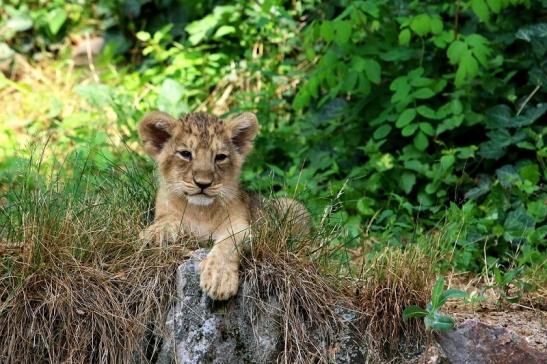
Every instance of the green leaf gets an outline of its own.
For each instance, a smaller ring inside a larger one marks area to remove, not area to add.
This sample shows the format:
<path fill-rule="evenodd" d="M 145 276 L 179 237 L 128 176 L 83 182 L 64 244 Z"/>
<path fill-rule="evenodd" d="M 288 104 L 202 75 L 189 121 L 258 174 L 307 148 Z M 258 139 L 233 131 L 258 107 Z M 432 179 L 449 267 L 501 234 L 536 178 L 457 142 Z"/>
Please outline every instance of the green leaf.
<path fill-rule="evenodd" d="M 465 198 L 472 200 L 476 200 L 487 193 L 491 191 L 491 185 L 490 181 L 486 180 L 481 180 L 478 187 L 475 187 L 471 189 L 465 193 Z"/>
<path fill-rule="evenodd" d="M 427 328 L 429 328 L 435 331 L 449 331 L 454 329 L 454 323 L 453 319 L 449 316 L 439 314 L 435 313 L 433 317 L 429 316 L 425 317 L 424 321 Z"/>
<path fill-rule="evenodd" d="M 424 133 L 420 131 L 415 136 L 413 140 L 413 143 L 416 148 L 420 151 L 425 151 L 427 148 L 429 144 L 428 138 L 427 137 Z"/>
<path fill-rule="evenodd" d="M 535 38 L 543 38 L 547 37 L 547 23 L 538 23 L 536 24 L 530 25 L 519 29 L 515 36 L 518 38 L 530 42 Z"/>
<path fill-rule="evenodd" d="M 56 35 L 62 27 L 67 19 L 68 13 L 62 8 L 55 8 L 46 15 L 46 20 L 48 24 L 48 28 L 53 35 Z"/>
<path fill-rule="evenodd" d="M 509 106 L 503 104 L 497 105 L 486 111 L 487 119 L 487 127 L 491 129 L 506 128 L 518 128 L 534 124 L 535 122 L 547 112 L 547 103 L 537 104 L 537 107 L 530 107 L 523 115 L 515 116 L 512 115 L 513 113 Z"/>
<path fill-rule="evenodd" d="M 454 65 L 459 63 L 463 55 L 468 53 L 468 49 L 466 44 L 459 40 L 453 41 L 447 50 L 447 55 L 449 59 L 450 63 Z"/>
<path fill-rule="evenodd" d="M 339 45 L 341 46 L 347 44 L 350 38 L 352 31 L 351 22 L 349 21 L 345 21 L 339 20 L 334 22 L 335 36 L 334 41 Z"/>
<path fill-rule="evenodd" d="M 439 303 L 441 308 L 445 303 L 446 303 L 448 299 L 453 298 L 461 298 L 463 299 L 467 297 L 467 293 L 464 291 L 456 289 L 448 289 L 442 293 Z"/>
<path fill-rule="evenodd" d="M 422 14 L 413 18 L 410 24 L 410 28 L 418 35 L 422 37 L 427 34 L 431 30 L 430 17 L 426 14 Z"/>
<path fill-rule="evenodd" d="M 418 128 L 418 124 L 408 124 L 410 125 L 406 125 L 401 131 L 401 135 L 405 137 L 407 137 L 413 135 Z"/>
<path fill-rule="evenodd" d="M 168 78 L 163 81 L 160 91 L 159 97 L 164 99 L 172 103 L 176 103 L 180 100 L 184 93 L 185 89 L 183 85 L 177 81 L 169 78 Z"/>
<path fill-rule="evenodd" d="M 487 0 L 487 2 L 490 8 L 494 13 L 499 14 L 501 10 L 502 6 L 501 0 Z"/>
<path fill-rule="evenodd" d="M 374 60 L 370 59 L 366 59 L 364 60 L 365 64 L 365 69 L 364 69 L 368 79 L 373 83 L 378 84 L 380 83 L 381 79 L 381 68 L 379 63 Z"/>
<path fill-rule="evenodd" d="M 478 34 L 470 34 L 466 39 L 467 44 L 471 46 L 472 53 L 474 56 L 480 63 L 484 67 L 489 67 L 490 57 L 492 50 L 488 46 L 488 40 L 484 37 Z"/>
<path fill-rule="evenodd" d="M 535 219 L 536 223 L 542 222 L 547 216 L 547 204 L 541 199 L 540 199 L 536 201 L 529 202 L 527 206 L 527 212 Z"/>
<path fill-rule="evenodd" d="M 426 135 L 433 136 L 435 133 L 435 131 L 431 124 L 426 122 L 420 122 L 419 125 L 420 130 L 426 134 Z"/>
<path fill-rule="evenodd" d="M 455 158 L 454 155 L 446 155 L 442 157 L 441 156 L 440 164 L 442 171 L 446 171 L 450 168 L 452 167 L 455 162 Z"/>
<path fill-rule="evenodd" d="M 432 81 L 430 78 L 422 77 L 414 77 L 410 79 L 410 84 L 415 87 L 423 87 L 431 85 Z"/>
<path fill-rule="evenodd" d="M 396 122 L 396 126 L 397 128 L 401 128 L 409 124 L 416 116 L 416 110 L 412 108 L 413 109 L 407 109 L 402 112 Z"/>
<path fill-rule="evenodd" d="M 512 123 L 512 112 L 509 106 L 503 104 L 494 106 L 486 111 L 487 121 L 487 127 L 491 129 L 500 128 L 505 128 Z"/>
<path fill-rule="evenodd" d="M 428 311 L 418 306 L 414 305 L 404 309 L 403 313 L 403 317 L 402 317 L 405 322 L 410 318 L 417 318 L 426 317 L 429 313 Z"/>
<path fill-rule="evenodd" d="M 421 115 L 427 118 L 432 119 L 437 119 L 435 111 L 431 108 L 428 106 L 422 105 L 417 108 L 417 112 Z"/>
<path fill-rule="evenodd" d="M 373 208 L 374 204 L 374 200 L 368 197 L 362 197 L 357 201 L 357 205 L 356 206 L 361 215 L 366 216 L 370 216 L 374 215 L 375 212 Z"/>
<path fill-rule="evenodd" d="M 531 107 L 527 109 L 524 115 L 515 116 L 511 121 L 506 127 L 514 128 L 518 128 L 534 124 L 535 122 L 547 112 L 547 103 L 541 103 L 535 107 Z"/>
<path fill-rule="evenodd" d="M 377 140 L 385 138 L 389 133 L 392 129 L 391 125 L 385 124 L 377 128 L 373 134 L 373 138 Z"/>
<path fill-rule="evenodd" d="M 461 114 L 463 110 L 463 106 L 460 100 L 458 99 L 453 99 L 451 102 L 451 109 L 452 113 L 456 115 Z"/>
<path fill-rule="evenodd" d="M 435 15 L 431 20 L 431 32 L 434 34 L 438 34 L 442 32 L 443 28 L 443 24 L 442 20 L 439 16 Z"/>
<path fill-rule="evenodd" d="M 535 224 L 534 218 L 527 213 L 523 207 L 518 207 L 518 208 L 508 213 L 506 218 L 504 222 L 504 230 L 505 228 L 504 238 L 510 241 L 521 239 L 529 230 L 534 228 Z"/>
<path fill-rule="evenodd" d="M 515 35 L 519 39 L 529 42 L 535 55 L 540 58 L 543 58 L 547 52 L 547 21 L 542 23 L 532 24 L 519 29 Z M 538 80 L 533 83 L 538 84 L 542 83 L 543 85 L 547 84 L 547 80 L 544 74 L 543 75 L 535 73 L 537 74 L 533 77 Z"/>
<path fill-rule="evenodd" d="M 495 172 L 497 176 L 501 186 L 505 188 L 510 188 L 522 180 L 513 165 L 506 165 L 497 169 Z"/>
<path fill-rule="evenodd" d="M 295 110 L 301 110 L 309 104 L 311 97 L 310 93 L 309 92 L 306 87 L 301 87 L 300 89 L 294 97 L 292 105 Z"/>
<path fill-rule="evenodd" d="M 412 189 L 416 182 L 416 176 L 414 173 L 410 172 L 404 172 L 399 180 L 399 184 L 402 190 L 407 194 L 409 194 L 412 190 Z"/>
<path fill-rule="evenodd" d="M 478 16 L 481 21 L 487 22 L 489 19 L 489 15 L 490 15 L 488 7 L 485 1 L 486 0 L 472 0 L 471 5 L 473 12 Z"/>
<path fill-rule="evenodd" d="M 497 160 L 504 156 L 506 152 L 506 146 L 502 145 L 493 141 L 489 141 L 480 144 L 480 148 L 478 152 L 479 155 L 484 158 Z"/>
<path fill-rule="evenodd" d="M 334 38 L 334 30 L 331 22 L 329 21 L 323 21 L 320 28 L 320 32 L 321 36 L 325 41 L 329 42 L 333 40 Z"/>
<path fill-rule="evenodd" d="M 199 20 L 194 21 L 188 24 L 185 29 L 188 33 L 190 35 L 188 39 L 191 44 L 195 46 L 208 37 L 217 25 L 219 20 L 219 15 L 212 13 Z"/>
<path fill-rule="evenodd" d="M 438 277 L 433 287 L 432 292 L 431 302 L 432 308 L 435 311 L 441 308 L 441 303 L 442 295 L 444 287 L 444 277 L 440 276 L 441 277 Z"/>
<path fill-rule="evenodd" d="M 461 125 L 464 119 L 463 115 L 458 115 L 447 119 L 443 120 L 437 129 L 436 134 L 439 135 L 445 131 L 449 130 L 453 130 Z"/>
<path fill-rule="evenodd" d="M 142 31 L 140 31 L 136 33 L 136 38 L 141 41 L 144 42 L 146 42 L 150 40 L 151 38 L 151 34 L 148 32 Z"/>
<path fill-rule="evenodd" d="M 390 85 L 390 90 L 395 91 L 394 95 L 392 96 L 391 101 L 394 103 L 404 102 L 408 99 L 408 95 L 411 90 L 407 77 L 402 76 L 395 79 Z"/>
<path fill-rule="evenodd" d="M 519 175 L 524 179 L 530 181 L 533 185 L 537 185 L 539 182 L 541 177 L 539 169 L 539 165 L 533 163 L 532 164 L 528 164 L 519 168 Z"/>
<path fill-rule="evenodd" d="M 466 72 L 464 67 L 460 65 L 457 70 L 455 75 L 454 82 L 456 87 L 460 87 L 464 85 L 466 80 Z"/>
<path fill-rule="evenodd" d="M 466 75 L 468 78 L 472 78 L 476 76 L 478 72 L 479 68 L 478 67 L 478 63 L 474 57 L 468 53 L 468 54 L 463 55 L 460 63 L 460 67 L 464 66 Z"/>
<path fill-rule="evenodd" d="M 416 90 L 413 95 L 417 99 L 427 99 L 432 97 L 436 95 L 435 94 L 430 88 L 423 88 Z"/>
<path fill-rule="evenodd" d="M 408 28 L 404 28 L 399 34 L 399 45 L 407 45 L 410 41 L 411 37 L 411 33 L 409 29 Z"/>
<path fill-rule="evenodd" d="M 226 35 L 236 33 L 236 29 L 234 26 L 226 25 L 221 25 L 216 31 L 214 35 L 215 40 L 216 39 L 221 38 Z"/>

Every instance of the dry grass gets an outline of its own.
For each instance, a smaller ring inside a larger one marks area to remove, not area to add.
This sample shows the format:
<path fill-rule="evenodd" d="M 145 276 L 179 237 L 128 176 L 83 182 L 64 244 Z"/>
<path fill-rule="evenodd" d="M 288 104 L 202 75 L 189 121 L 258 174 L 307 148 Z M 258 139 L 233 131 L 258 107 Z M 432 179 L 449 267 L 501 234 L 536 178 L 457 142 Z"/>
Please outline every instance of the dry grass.
<path fill-rule="evenodd" d="M 60 182 L 60 174 L 37 186 L 33 170 L 27 171 L 23 178 L 9 186 L 6 205 L 1 208 L 0 229 L 0 362 L 40 363 L 45 362 L 102 363 L 144 361 L 152 356 L 157 344 L 152 333 L 161 329 L 172 292 L 175 268 L 183 258 L 184 250 L 179 247 L 159 250 L 143 246 L 136 237 L 146 219 L 141 212 L 147 210 L 146 201 L 149 197 L 146 181 L 128 171 L 111 171 L 111 175 L 102 180 L 91 168 L 80 173 L 73 171 Z"/>
<path fill-rule="evenodd" d="M 404 308 L 414 304 L 425 305 L 430 295 L 430 285 L 434 277 L 433 272 L 434 261 L 415 245 L 405 250 L 395 249 L 386 249 L 362 266 L 362 273 L 357 277 L 348 277 L 346 269 L 337 274 L 332 255 L 344 247 L 331 244 L 338 232 L 321 227 L 310 233 L 295 237 L 290 235 L 298 218 L 290 220 L 285 216 L 279 216 L 274 208 L 269 208 L 270 213 L 253 231 L 253 241 L 248 258 L 243 262 L 245 286 L 250 287 L 251 307 L 258 312 L 271 312 L 272 297 L 278 304 L 280 326 L 284 328 L 284 350 L 278 361 L 288 363 L 333 362 L 337 351 L 334 346 L 341 318 L 337 311 L 341 308 L 354 312 L 356 317 L 353 329 L 358 340 L 368 347 L 366 351 L 371 361 L 389 360 L 407 350 L 402 342 L 411 342 L 419 345 L 426 337 L 423 323 L 418 320 L 404 324 L 401 318 Z"/>
<path fill-rule="evenodd" d="M 292 363 L 330 362 L 329 344 L 334 343 L 339 318 L 335 311 L 338 306 L 350 305 L 351 301 L 345 297 L 346 291 L 343 285 L 337 284 L 334 276 L 326 275 L 319 265 L 309 257 L 318 256 L 317 249 L 328 237 L 317 231 L 307 233 L 299 228 L 299 223 L 307 221 L 307 217 L 296 213 L 297 207 L 286 214 L 279 213 L 279 207 L 271 203 L 263 209 L 269 213 L 263 215 L 253 230 L 253 236 L 249 254 L 243 261 L 244 284 L 248 288 L 250 315 L 272 311 L 272 302 L 276 303 L 280 325 L 284 333 L 283 352 L 279 362 Z M 294 232 L 301 232 L 296 237 Z"/>
<path fill-rule="evenodd" d="M 433 270 L 435 263 L 434 259 L 424 253 L 423 249 L 413 244 L 404 250 L 393 248 L 386 248 L 365 265 L 358 287 L 358 292 L 356 296 L 356 305 L 366 312 L 366 330 L 376 351 L 383 356 L 388 357 L 399 354 L 408 348 L 404 347 L 410 342 L 414 345 L 421 345 L 426 337 L 425 329 L 421 320 L 411 320 L 406 323 L 401 320 L 403 310 L 412 305 L 418 305 L 423 308 L 430 299 L 430 289 L 434 276 Z"/>
<path fill-rule="evenodd" d="M 103 363 L 143 361 L 157 348 L 150 331 L 161 327 L 172 287 L 174 258 L 157 254 L 146 256 L 136 254 L 127 258 L 127 266 L 109 271 L 109 267 L 97 267 L 76 263 L 66 263 L 54 267 L 40 269 L 21 280 L 16 285 L 2 284 L 0 288 L 2 295 L 0 314 L 0 358 L 2 362 L 46 362 Z"/>

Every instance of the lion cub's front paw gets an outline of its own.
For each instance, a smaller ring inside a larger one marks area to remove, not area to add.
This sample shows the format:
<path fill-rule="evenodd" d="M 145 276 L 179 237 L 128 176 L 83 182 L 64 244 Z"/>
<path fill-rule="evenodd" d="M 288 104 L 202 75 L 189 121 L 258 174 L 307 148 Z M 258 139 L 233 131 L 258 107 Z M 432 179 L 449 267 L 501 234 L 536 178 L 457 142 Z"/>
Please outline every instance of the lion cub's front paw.
<path fill-rule="evenodd" d="M 225 300 L 233 296 L 237 293 L 239 282 L 239 266 L 237 262 L 227 262 L 225 257 L 209 254 L 200 264 L 200 269 L 201 273 L 200 280 L 200 285 L 203 291 L 210 297 L 215 300 Z"/>
<path fill-rule="evenodd" d="M 180 234 L 179 230 L 177 225 L 170 223 L 162 222 L 164 223 L 156 222 L 144 230 L 140 233 L 139 237 L 146 242 L 158 245 L 165 245 L 176 241 Z"/>

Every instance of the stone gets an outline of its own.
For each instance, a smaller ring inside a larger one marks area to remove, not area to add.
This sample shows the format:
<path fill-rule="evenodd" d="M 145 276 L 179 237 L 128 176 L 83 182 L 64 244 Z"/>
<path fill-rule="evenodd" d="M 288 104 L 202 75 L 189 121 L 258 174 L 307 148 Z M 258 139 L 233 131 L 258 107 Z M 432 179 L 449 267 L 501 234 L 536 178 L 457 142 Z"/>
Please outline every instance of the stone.
<path fill-rule="evenodd" d="M 436 333 L 436 339 L 449 362 L 453 364 L 481 364 L 485 363 L 508 364 L 534 364 L 547 363 L 547 353 L 540 352 L 530 347 L 526 341 L 521 337 L 505 328 L 497 326 L 491 326 L 475 320 L 466 320 L 455 331 Z"/>
<path fill-rule="evenodd" d="M 269 298 L 267 303 L 272 309 L 268 312 L 257 311 L 250 312 L 251 305 L 248 300 L 252 299 L 246 286 L 242 284 L 236 297 L 224 302 L 213 301 L 200 290 L 198 264 L 207 254 L 207 250 L 199 249 L 190 258 L 178 267 L 176 281 L 176 296 L 168 316 L 162 346 L 156 362 L 160 364 L 183 363 L 213 363 L 217 364 L 238 363 L 275 363 L 282 353 L 284 341 L 282 328 L 278 314 L 280 306 L 275 298 Z M 349 310 L 337 306 L 336 312 L 340 317 L 340 328 L 334 343 L 326 343 L 318 340 L 317 345 L 325 345 L 325 352 L 333 353 L 335 363 L 365 363 L 365 352 L 355 328 L 356 314 Z"/>

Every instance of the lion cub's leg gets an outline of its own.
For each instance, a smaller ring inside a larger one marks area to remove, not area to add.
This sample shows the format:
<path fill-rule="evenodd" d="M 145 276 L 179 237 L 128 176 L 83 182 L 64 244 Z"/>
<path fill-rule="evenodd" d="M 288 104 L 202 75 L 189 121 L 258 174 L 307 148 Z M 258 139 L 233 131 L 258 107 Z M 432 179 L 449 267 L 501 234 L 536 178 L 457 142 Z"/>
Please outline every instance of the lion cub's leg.
<path fill-rule="evenodd" d="M 179 203 L 173 203 L 172 200 L 166 190 L 160 186 L 157 193 L 155 208 L 155 218 L 153 223 L 143 231 L 139 235 L 141 239 L 148 243 L 154 244 L 160 246 L 176 242 L 184 235 L 183 223 L 183 214 L 179 212 L 184 210 L 184 206 Z"/>
<path fill-rule="evenodd" d="M 139 236 L 143 240 L 148 243 L 160 246 L 175 242 L 184 234 L 182 227 L 181 220 L 171 217 L 159 217 L 155 219 L 154 223 L 141 232 Z"/>
<path fill-rule="evenodd" d="M 245 238 L 249 231 L 249 223 L 242 221 L 236 221 L 224 224 L 220 228 L 218 234 L 213 234 L 214 246 L 208 255 L 200 264 L 200 285 L 203 291 L 210 297 L 216 300 L 225 300 L 233 296 L 237 293 L 239 284 L 239 268 L 241 243 Z"/>

